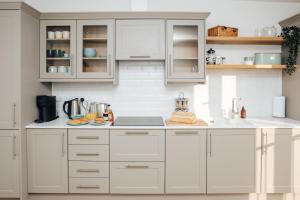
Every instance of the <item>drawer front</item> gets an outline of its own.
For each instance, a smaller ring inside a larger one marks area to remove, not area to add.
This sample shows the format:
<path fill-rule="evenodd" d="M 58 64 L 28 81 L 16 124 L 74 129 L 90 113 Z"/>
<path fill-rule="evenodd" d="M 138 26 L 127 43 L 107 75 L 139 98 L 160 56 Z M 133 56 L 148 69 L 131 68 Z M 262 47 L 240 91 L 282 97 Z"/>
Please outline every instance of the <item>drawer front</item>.
<path fill-rule="evenodd" d="M 164 162 L 111 162 L 110 167 L 110 187 L 111 193 L 120 194 L 160 194 L 164 193 Z"/>
<path fill-rule="evenodd" d="M 109 161 L 109 146 L 107 145 L 69 145 L 69 160 L 78 161 Z"/>
<path fill-rule="evenodd" d="M 97 162 L 79 161 L 69 161 L 69 177 L 78 178 L 89 178 L 87 177 L 94 178 L 92 177 L 99 178 L 108 178 L 109 176 L 109 162 Z"/>
<path fill-rule="evenodd" d="M 68 143 L 71 144 L 109 144 L 109 130 L 95 129 L 69 129 L 68 132 Z"/>
<path fill-rule="evenodd" d="M 109 193 L 109 179 L 107 178 L 70 178 L 69 181 L 69 192 L 72 193 Z"/>
<path fill-rule="evenodd" d="M 110 139 L 110 157 L 111 161 L 164 161 L 165 157 L 165 130 L 111 130 Z"/>

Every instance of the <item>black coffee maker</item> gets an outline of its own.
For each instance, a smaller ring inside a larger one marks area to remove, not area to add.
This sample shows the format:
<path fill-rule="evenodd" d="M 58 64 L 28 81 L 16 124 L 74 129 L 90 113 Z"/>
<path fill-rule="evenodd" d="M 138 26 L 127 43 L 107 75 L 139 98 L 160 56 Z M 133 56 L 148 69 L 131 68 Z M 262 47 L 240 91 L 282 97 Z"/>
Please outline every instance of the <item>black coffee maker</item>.
<path fill-rule="evenodd" d="M 36 101 L 38 109 L 39 115 L 39 119 L 35 120 L 36 123 L 41 123 L 51 121 L 58 118 L 56 110 L 56 96 L 50 96 L 42 95 L 36 97 Z"/>

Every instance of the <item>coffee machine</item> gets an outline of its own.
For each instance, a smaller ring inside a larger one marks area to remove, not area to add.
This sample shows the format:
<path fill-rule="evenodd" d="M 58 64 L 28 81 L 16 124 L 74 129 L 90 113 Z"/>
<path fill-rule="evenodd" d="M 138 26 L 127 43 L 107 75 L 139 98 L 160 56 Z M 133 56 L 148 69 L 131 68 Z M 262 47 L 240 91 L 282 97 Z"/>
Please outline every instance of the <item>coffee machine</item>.
<path fill-rule="evenodd" d="M 39 123 L 48 122 L 58 118 L 56 110 L 56 96 L 50 96 L 42 95 L 36 97 L 36 101 L 38 109 L 39 115 L 39 119 L 35 120 L 36 123 Z"/>

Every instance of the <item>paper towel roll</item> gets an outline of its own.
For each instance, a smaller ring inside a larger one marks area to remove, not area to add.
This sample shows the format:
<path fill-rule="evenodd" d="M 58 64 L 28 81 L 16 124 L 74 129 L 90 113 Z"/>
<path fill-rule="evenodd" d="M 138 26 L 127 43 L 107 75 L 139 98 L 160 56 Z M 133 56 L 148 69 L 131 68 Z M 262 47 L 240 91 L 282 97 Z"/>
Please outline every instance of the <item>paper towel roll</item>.
<path fill-rule="evenodd" d="M 273 117 L 277 117 L 284 118 L 285 116 L 285 96 L 275 96 L 273 99 Z"/>

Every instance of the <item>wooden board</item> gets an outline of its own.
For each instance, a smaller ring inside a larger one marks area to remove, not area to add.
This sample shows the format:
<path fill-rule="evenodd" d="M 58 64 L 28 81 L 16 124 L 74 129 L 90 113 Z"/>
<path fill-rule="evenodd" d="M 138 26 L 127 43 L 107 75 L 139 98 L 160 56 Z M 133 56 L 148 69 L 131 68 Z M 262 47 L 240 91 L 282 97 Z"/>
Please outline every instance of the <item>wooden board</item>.
<path fill-rule="evenodd" d="M 281 37 L 207 37 L 206 39 L 206 43 L 209 44 L 236 44 L 241 45 L 245 44 L 252 45 L 281 45 L 283 42 L 283 38 Z"/>
<path fill-rule="evenodd" d="M 205 121 L 201 120 L 198 119 L 196 123 L 192 124 L 188 124 L 184 123 L 173 122 L 169 120 L 165 120 L 166 125 L 169 126 L 208 126 L 208 125 Z"/>
<path fill-rule="evenodd" d="M 207 64 L 207 68 L 210 69 L 285 69 L 286 67 L 286 65 L 255 65 L 239 64 L 225 64 L 215 65 Z"/>

